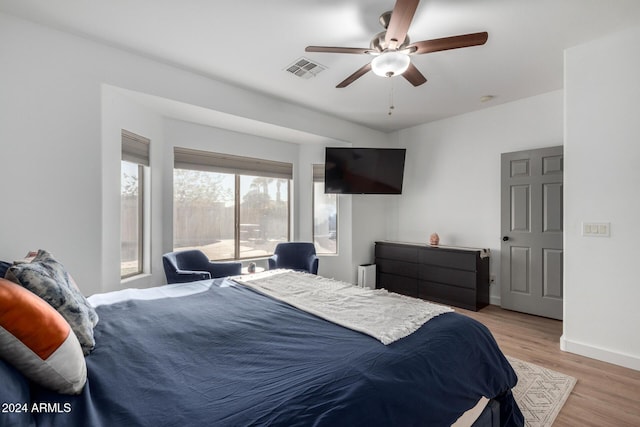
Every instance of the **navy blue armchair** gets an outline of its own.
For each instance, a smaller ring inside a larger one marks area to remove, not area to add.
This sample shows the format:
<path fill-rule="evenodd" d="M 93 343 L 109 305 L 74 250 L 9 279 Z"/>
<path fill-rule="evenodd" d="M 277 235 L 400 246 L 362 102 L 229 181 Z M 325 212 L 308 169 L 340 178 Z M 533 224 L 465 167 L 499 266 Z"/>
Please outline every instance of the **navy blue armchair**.
<path fill-rule="evenodd" d="M 288 242 L 286 243 L 279 243 L 276 247 L 273 256 L 268 259 L 269 269 L 283 268 L 301 271 L 305 271 L 312 274 L 317 274 L 319 260 L 317 256 L 314 244 L 309 242 Z"/>
<path fill-rule="evenodd" d="M 241 274 L 242 265 L 241 262 L 212 262 L 201 250 L 186 250 L 168 253 L 163 255 L 163 264 L 166 277 L 168 283 L 181 283 L 237 275 Z"/>

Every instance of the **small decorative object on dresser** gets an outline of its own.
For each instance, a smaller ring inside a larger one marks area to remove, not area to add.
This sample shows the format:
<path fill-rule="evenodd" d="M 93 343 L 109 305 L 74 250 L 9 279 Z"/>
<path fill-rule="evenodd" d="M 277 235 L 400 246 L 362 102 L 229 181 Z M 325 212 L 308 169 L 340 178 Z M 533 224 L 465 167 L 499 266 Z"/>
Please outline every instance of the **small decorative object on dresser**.
<path fill-rule="evenodd" d="M 432 235 L 431 233 L 429 240 L 429 244 L 432 246 L 437 246 L 439 243 L 439 236 L 437 233 L 433 233 Z"/>
<path fill-rule="evenodd" d="M 247 269 L 248 271 L 248 273 L 255 273 L 256 271 L 256 263 L 254 262 L 250 262 Z"/>

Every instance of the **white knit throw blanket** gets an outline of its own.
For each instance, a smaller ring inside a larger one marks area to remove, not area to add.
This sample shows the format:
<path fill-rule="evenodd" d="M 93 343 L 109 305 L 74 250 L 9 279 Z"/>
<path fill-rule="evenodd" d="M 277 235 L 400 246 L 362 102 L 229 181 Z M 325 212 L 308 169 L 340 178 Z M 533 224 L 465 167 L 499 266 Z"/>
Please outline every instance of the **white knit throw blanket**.
<path fill-rule="evenodd" d="M 341 326 L 370 335 L 386 345 L 409 335 L 429 320 L 440 314 L 453 311 L 450 307 L 433 304 L 425 301 L 389 292 L 383 289 L 370 290 L 358 287 L 351 284 L 319 276 L 288 270 L 272 270 L 261 273 L 232 277 L 236 282 Z"/>

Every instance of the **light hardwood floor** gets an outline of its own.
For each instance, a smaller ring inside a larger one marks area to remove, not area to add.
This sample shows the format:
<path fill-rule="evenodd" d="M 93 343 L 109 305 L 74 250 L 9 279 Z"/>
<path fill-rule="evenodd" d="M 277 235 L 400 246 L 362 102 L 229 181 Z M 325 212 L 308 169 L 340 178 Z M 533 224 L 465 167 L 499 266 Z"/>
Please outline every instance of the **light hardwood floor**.
<path fill-rule="evenodd" d="M 465 314 L 485 324 L 491 331 L 502 350 L 505 354 L 576 377 L 578 382 L 554 423 L 554 427 L 578 427 L 587 426 L 610 427 L 640 426 L 640 372 L 566 352 L 560 351 L 559 342 L 562 332 L 562 322 L 555 320 L 509 311 L 496 306 L 487 306 L 477 313 L 456 308 L 458 312 Z"/>

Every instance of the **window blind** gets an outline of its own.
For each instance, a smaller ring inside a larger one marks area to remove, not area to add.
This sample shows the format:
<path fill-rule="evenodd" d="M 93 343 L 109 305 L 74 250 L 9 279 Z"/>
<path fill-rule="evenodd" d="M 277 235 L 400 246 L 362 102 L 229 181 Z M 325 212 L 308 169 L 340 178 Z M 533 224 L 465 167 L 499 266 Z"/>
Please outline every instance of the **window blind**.
<path fill-rule="evenodd" d="M 149 154 L 150 140 L 125 130 L 122 130 L 122 160 L 144 165 L 149 167 Z"/>
<path fill-rule="evenodd" d="M 324 182 L 325 169 L 325 165 L 323 164 L 313 164 L 313 182 Z"/>
<path fill-rule="evenodd" d="M 174 147 L 174 167 L 180 169 L 188 169 L 205 171 L 248 175 L 268 177 L 284 179 L 292 179 L 293 175 L 293 165 L 290 163 L 240 156 L 205 151 L 179 147 Z"/>

